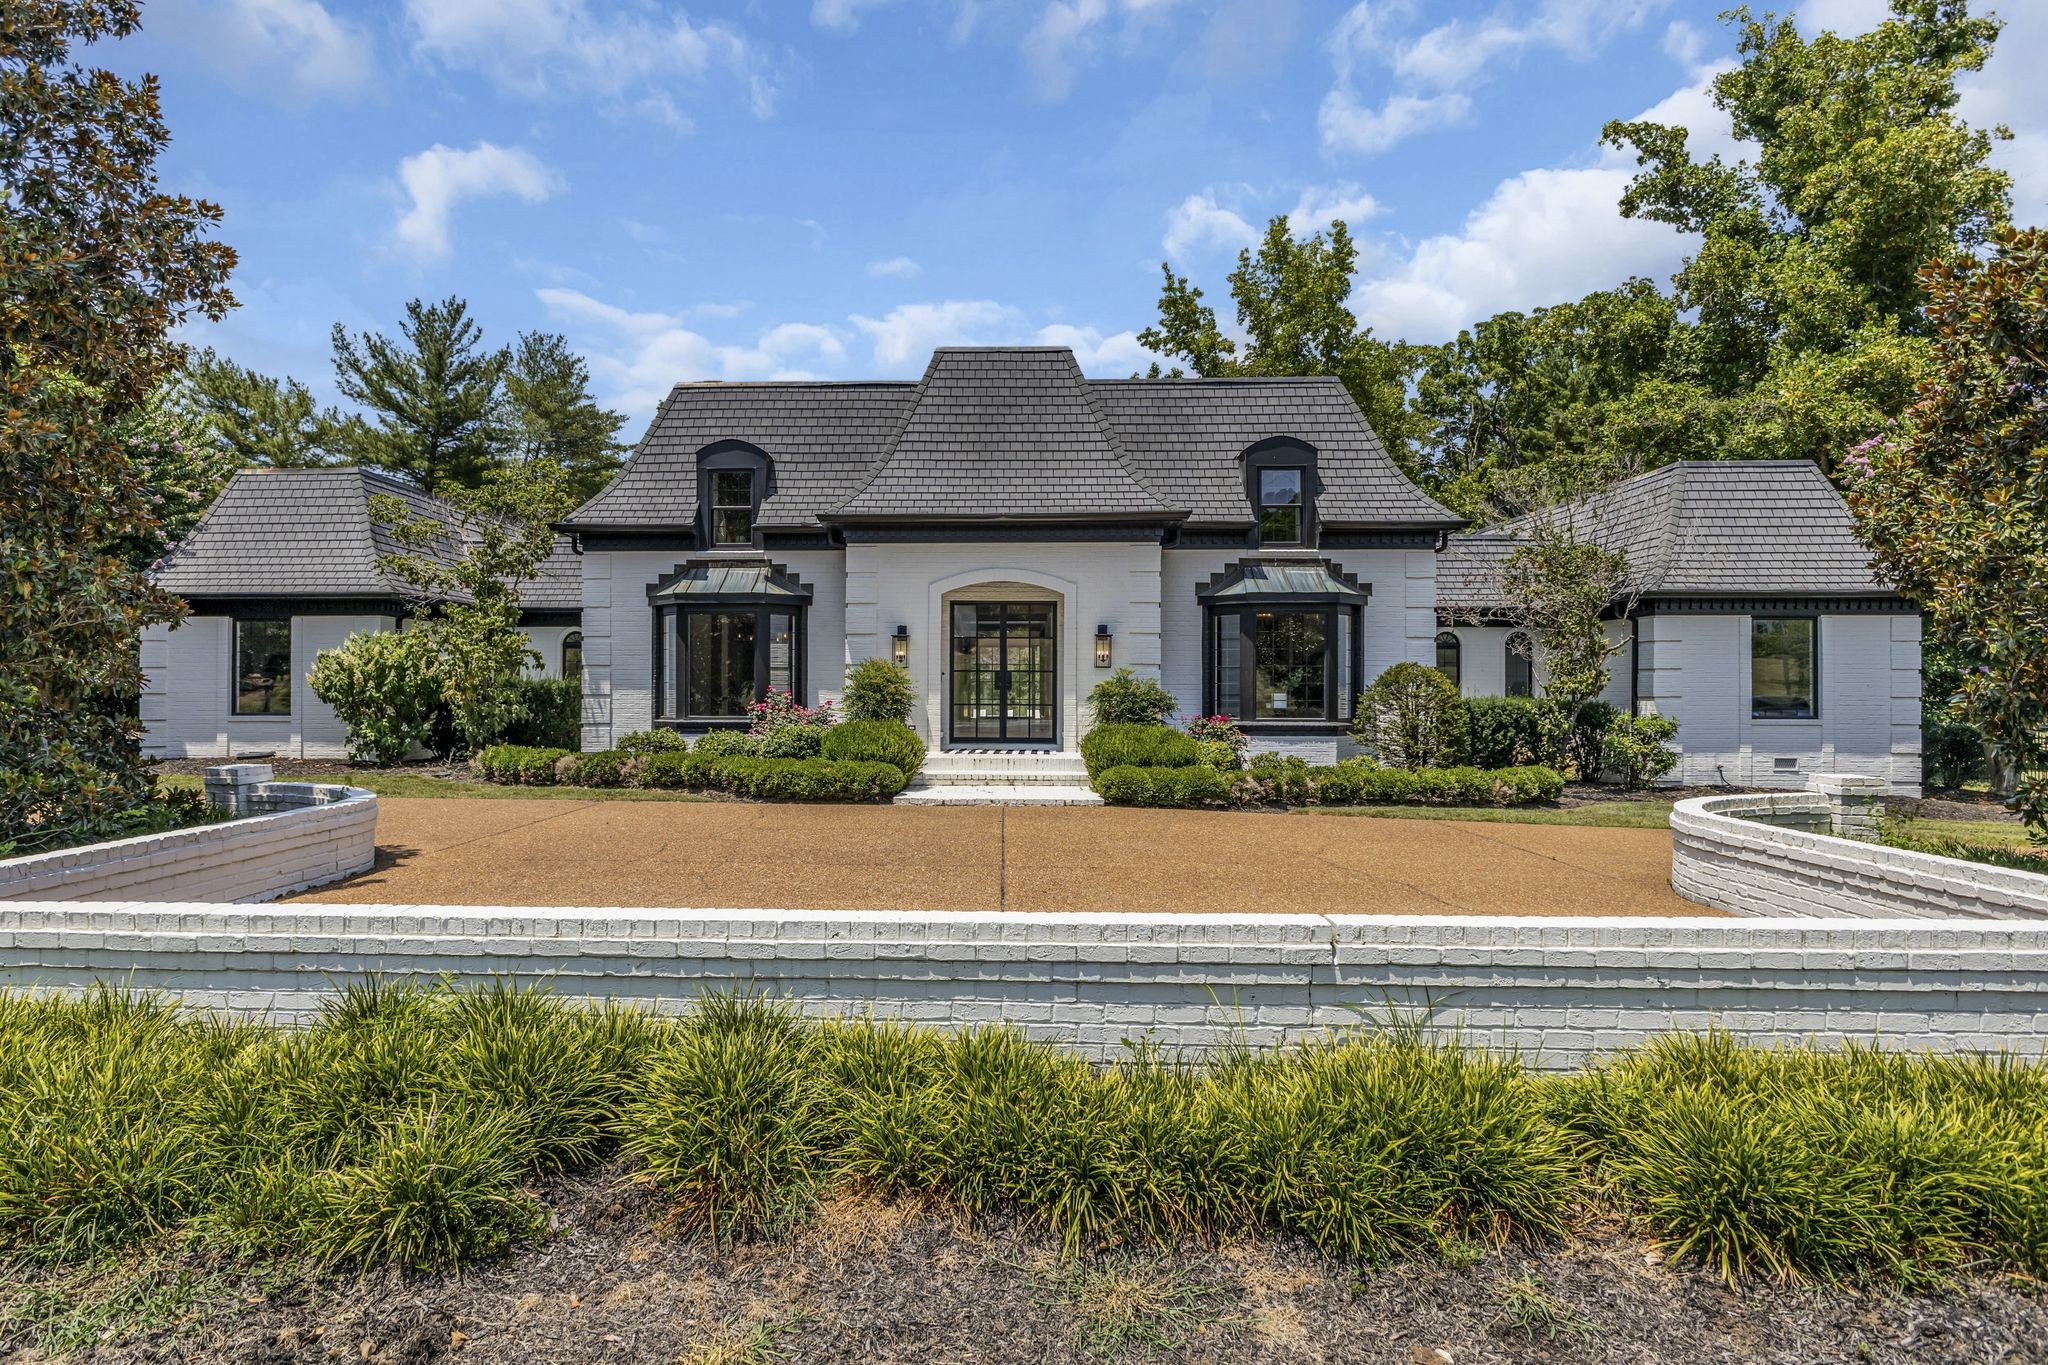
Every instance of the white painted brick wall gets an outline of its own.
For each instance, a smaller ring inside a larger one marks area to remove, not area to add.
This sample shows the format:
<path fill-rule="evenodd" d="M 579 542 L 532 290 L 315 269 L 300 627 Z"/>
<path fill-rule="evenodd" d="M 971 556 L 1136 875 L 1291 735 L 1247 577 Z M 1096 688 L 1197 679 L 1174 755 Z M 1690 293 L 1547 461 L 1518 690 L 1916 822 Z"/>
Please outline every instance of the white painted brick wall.
<path fill-rule="evenodd" d="M 282 909 L 198 905 L 0 905 L 0 986 L 76 991 L 99 979 L 174 990 L 196 1003 L 299 1022 L 339 983 L 366 972 L 545 980 L 563 995 L 680 1009 L 701 989 L 746 986 L 785 995 L 813 1013 L 863 1012 L 953 1026 L 1003 1021 L 1097 1059 L 1116 1056 L 1124 1039 L 1151 1036 L 1167 1046 L 1205 1053 L 1235 1038 L 1268 1047 L 1399 1014 L 1425 1013 L 1434 1029 L 1521 1050 L 1538 1066 L 1564 1069 L 1663 1031 L 1723 1026 L 1756 1043 L 1861 1039 L 1935 1051 L 2012 1048 L 2034 1056 L 2048 1046 L 2048 924 L 1885 921 L 972 914 L 308 906 Z"/>
<path fill-rule="evenodd" d="M 1825 798 L 1815 795 L 1736 796 L 1683 800 L 1672 809 L 1673 889 L 1697 903 L 1747 916 L 1943 920 L 2048 919 L 2048 876 L 1865 843 L 1739 816 L 1826 810 Z"/>
<path fill-rule="evenodd" d="M 351 788 L 342 801 L 0 861 L 0 902 L 171 902 L 188 901 L 259 902 L 366 872 L 374 863 L 377 801 L 369 791 Z M 9 911 L 0 910 L 0 926 L 6 925 Z"/>

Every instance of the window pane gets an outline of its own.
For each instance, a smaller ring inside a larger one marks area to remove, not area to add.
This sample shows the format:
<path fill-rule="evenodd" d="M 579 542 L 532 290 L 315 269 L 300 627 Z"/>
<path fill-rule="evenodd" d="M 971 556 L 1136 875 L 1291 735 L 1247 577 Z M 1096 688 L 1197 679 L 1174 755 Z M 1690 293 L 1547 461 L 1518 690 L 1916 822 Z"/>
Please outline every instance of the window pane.
<path fill-rule="evenodd" d="M 1505 644 L 1506 695 L 1513 697 L 1532 697 L 1534 690 L 1533 652 L 1528 636 L 1519 632 L 1509 635 Z"/>
<path fill-rule="evenodd" d="M 1302 498 L 1302 471 L 1295 469 L 1269 469 L 1259 472 L 1260 500 L 1262 506 L 1287 505 L 1300 505 Z"/>
<path fill-rule="evenodd" d="M 1461 683 L 1461 644 L 1457 635 L 1451 632 L 1442 632 L 1435 637 L 1435 668 L 1454 684 Z"/>
<path fill-rule="evenodd" d="M 752 513 L 747 510 L 716 510 L 713 515 L 713 530 L 714 542 L 721 545 L 746 544 L 751 541 Z"/>
<path fill-rule="evenodd" d="M 570 632 L 564 637 L 561 654 L 561 676 L 565 679 L 580 680 L 582 668 L 582 637 L 580 632 Z"/>
<path fill-rule="evenodd" d="M 696 612 L 687 613 L 687 711 L 692 717 L 743 718 L 756 696 L 754 671 L 756 626 L 754 613 Z"/>
<path fill-rule="evenodd" d="M 1244 714 L 1241 685 L 1242 637 L 1240 616 L 1234 613 L 1218 614 L 1215 620 L 1215 653 L 1214 672 L 1216 687 L 1216 706 L 1219 713 L 1234 718 L 1242 718 Z"/>
<path fill-rule="evenodd" d="M 1756 718 L 1811 718 L 1817 715 L 1815 637 L 1815 621 L 1810 618 L 1752 619 L 1751 660 L 1752 715 Z"/>
<path fill-rule="evenodd" d="M 1259 473 L 1259 519 L 1261 540 L 1265 543 L 1299 543 L 1302 539 L 1303 474 L 1299 469 L 1267 469 Z"/>
<path fill-rule="evenodd" d="M 247 715 L 290 715 L 291 671 L 291 625 L 289 620 L 235 621 L 235 713 Z"/>
<path fill-rule="evenodd" d="M 752 509 L 752 474 L 747 471 L 721 471 L 712 473 L 713 507 L 724 508 L 738 507 Z"/>
<path fill-rule="evenodd" d="M 1253 717 L 1260 719 L 1325 719 L 1326 616 L 1319 612 L 1260 612 L 1255 621 L 1254 652 L 1255 668 Z"/>
<path fill-rule="evenodd" d="M 768 618 L 769 626 L 768 656 L 769 664 L 768 688 L 794 695 L 795 689 L 794 667 L 795 649 L 794 615 L 784 613 L 771 613 Z"/>

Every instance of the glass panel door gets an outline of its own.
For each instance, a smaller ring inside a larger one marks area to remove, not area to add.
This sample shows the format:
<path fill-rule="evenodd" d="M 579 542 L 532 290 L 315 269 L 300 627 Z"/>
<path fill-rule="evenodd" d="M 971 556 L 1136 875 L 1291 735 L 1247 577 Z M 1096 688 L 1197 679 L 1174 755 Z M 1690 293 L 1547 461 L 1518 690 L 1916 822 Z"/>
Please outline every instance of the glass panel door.
<path fill-rule="evenodd" d="M 951 618 L 950 738 L 955 742 L 1053 742 L 1056 736 L 1054 607 L 1046 603 L 955 603 Z"/>

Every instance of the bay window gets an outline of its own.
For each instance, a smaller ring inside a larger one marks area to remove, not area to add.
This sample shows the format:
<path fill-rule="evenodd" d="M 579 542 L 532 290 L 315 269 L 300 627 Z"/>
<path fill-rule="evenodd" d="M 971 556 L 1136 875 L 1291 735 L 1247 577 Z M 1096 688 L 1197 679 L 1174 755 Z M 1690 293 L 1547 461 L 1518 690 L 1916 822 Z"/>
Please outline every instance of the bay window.
<path fill-rule="evenodd" d="M 1209 615 L 1211 711 L 1251 722 L 1335 722 L 1349 719 L 1355 669 L 1354 650 L 1357 637 L 1357 608 L 1345 606 L 1271 604 L 1267 606 L 1212 610 Z"/>
<path fill-rule="evenodd" d="M 799 696 L 800 612 L 761 605 L 693 606 L 657 609 L 657 697 L 659 717 L 682 721 L 746 721 L 750 707 L 772 690 Z"/>

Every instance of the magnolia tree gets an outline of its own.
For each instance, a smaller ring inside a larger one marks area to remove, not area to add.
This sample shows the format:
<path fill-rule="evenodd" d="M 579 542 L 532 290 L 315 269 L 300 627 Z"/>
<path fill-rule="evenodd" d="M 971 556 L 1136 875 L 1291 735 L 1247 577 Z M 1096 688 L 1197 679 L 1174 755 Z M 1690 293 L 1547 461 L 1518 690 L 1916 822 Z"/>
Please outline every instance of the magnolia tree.
<path fill-rule="evenodd" d="M 1855 447 L 1844 464 L 1849 497 L 1882 575 L 1923 604 L 1929 646 L 1949 653 L 1962 667 L 1949 712 L 1979 729 L 1994 760 L 2016 776 L 2010 802 L 2036 840 L 2048 840 L 2048 233 L 2037 229 L 2001 233 L 1988 260 L 1963 255 L 1939 259 L 1921 270 L 1935 354 L 1934 368 L 1894 431 Z"/>

